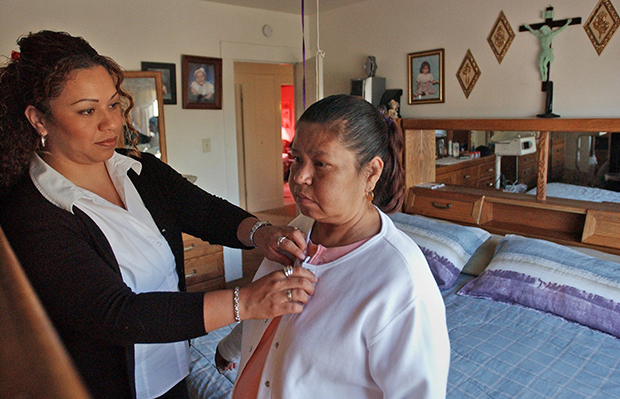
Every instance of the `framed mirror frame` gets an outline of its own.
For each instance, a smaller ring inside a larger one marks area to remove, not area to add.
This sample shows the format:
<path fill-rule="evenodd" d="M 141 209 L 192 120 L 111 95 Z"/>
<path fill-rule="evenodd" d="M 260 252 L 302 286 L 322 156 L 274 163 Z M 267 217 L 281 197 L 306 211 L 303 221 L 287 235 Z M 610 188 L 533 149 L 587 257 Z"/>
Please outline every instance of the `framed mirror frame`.
<path fill-rule="evenodd" d="M 160 159 L 167 164 L 166 138 L 164 108 L 162 81 L 161 72 L 157 71 L 123 71 L 124 77 L 123 88 L 131 93 L 134 97 L 135 102 L 136 94 L 131 90 L 132 80 L 143 79 L 152 79 L 155 91 L 155 95 L 157 102 L 157 128 Z M 146 123 L 134 120 L 132 120 L 134 124 L 138 124 L 139 127 Z M 146 126 L 139 130 L 149 129 L 149 126 Z M 138 105 L 134 103 L 134 109 Z"/>

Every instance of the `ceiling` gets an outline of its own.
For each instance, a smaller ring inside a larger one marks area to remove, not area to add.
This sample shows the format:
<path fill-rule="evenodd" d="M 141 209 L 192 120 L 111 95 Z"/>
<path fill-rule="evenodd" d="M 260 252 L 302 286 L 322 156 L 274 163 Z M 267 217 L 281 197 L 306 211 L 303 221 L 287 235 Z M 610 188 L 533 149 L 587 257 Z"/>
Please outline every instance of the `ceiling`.
<path fill-rule="evenodd" d="M 204 0 L 213 2 L 239 6 L 282 12 L 293 14 L 301 14 L 301 0 L 293 1 L 295 0 Z M 306 14 L 316 14 L 316 2 L 319 1 L 319 12 L 330 10 L 354 4 L 363 2 L 368 0 L 305 0 L 304 5 Z"/>

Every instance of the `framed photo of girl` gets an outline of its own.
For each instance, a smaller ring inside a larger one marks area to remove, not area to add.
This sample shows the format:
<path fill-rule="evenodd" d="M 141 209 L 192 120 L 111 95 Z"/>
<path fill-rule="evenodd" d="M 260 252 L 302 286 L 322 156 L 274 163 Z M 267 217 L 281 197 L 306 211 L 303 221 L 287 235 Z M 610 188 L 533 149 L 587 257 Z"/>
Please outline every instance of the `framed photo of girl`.
<path fill-rule="evenodd" d="M 222 59 L 198 56 L 182 55 L 182 108 L 189 109 L 222 109 Z"/>
<path fill-rule="evenodd" d="M 408 54 L 408 85 L 409 91 L 408 104 L 442 103 L 445 101 L 444 96 L 444 49 L 436 49 L 432 50 Z"/>

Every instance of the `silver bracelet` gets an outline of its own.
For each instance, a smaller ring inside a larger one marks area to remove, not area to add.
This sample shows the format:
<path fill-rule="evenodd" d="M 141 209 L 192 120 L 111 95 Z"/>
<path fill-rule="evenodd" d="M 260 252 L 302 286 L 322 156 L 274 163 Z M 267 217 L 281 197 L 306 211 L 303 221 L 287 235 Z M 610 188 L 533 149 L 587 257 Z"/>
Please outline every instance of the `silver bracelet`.
<path fill-rule="evenodd" d="M 261 227 L 266 225 L 270 225 L 272 224 L 268 221 L 257 221 L 251 229 L 249 235 L 249 240 L 254 248 L 256 245 L 253 240 L 255 232 Z"/>
<path fill-rule="evenodd" d="M 238 323 L 241 321 L 239 311 L 239 292 L 240 288 L 239 287 L 235 287 L 233 293 L 233 301 L 234 317 L 236 322 Z"/>

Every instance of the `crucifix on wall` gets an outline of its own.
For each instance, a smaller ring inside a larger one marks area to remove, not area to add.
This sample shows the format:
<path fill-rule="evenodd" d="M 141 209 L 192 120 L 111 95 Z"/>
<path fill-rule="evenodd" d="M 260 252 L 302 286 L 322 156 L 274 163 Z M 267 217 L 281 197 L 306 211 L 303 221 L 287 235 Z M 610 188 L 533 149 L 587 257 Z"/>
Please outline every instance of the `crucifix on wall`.
<path fill-rule="evenodd" d="M 539 61 L 542 83 L 542 91 L 546 91 L 546 98 L 545 113 L 536 116 L 546 118 L 560 117 L 552 112 L 553 92 L 553 83 L 550 79 L 550 66 L 554 59 L 552 41 L 554 37 L 570 25 L 576 25 L 581 23 L 581 17 L 558 20 L 553 20 L 554 13 L 552 7 L 547 7 L 542 16 L 546 22 L 529 25 L 526 24 L 519 27 L 520 32 L 528 31 L 540 38 L 541 52 Z"/>

